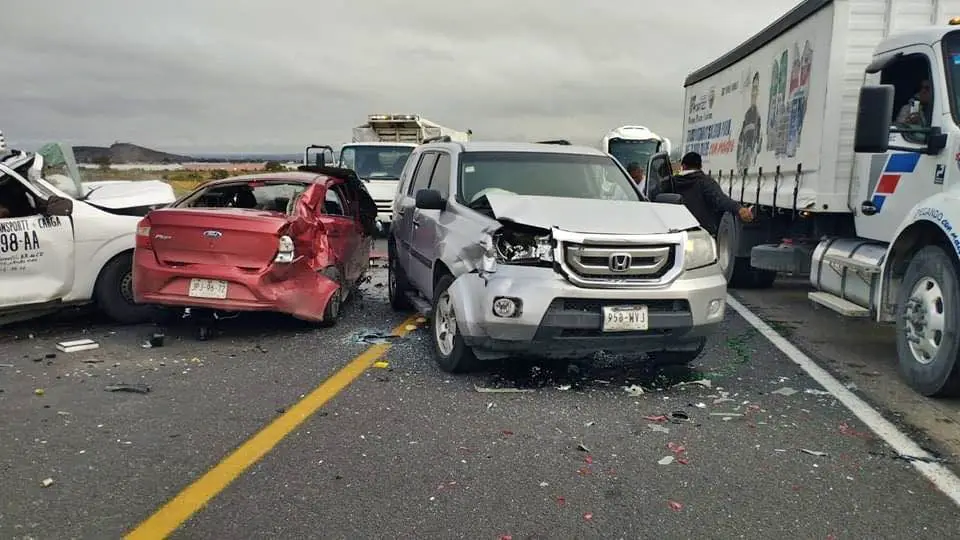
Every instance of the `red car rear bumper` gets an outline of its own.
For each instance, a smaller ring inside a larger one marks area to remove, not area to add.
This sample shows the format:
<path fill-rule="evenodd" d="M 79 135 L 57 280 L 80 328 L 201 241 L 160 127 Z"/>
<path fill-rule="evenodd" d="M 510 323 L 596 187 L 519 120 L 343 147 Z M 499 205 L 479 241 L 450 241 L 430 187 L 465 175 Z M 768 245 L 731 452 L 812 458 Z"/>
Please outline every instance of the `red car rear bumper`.
<path fill-rule="evenodd" d="M 153 251 L 137 249 L 134 254 L 133 277 L 133 289 L 136 302 L 169 306 L 207 308 L 226 311 L 268 311 L 284 313 L 309 321 L 321 321 L 327 304 L 339 285 L 313 269 L 302 258 L 289 264 L 274 264 L 266 270 L 253 272 L 231 267 L 195 264 L 183 267 L 169 267 L 159 263 Z M 190 297 L 188 293 L 191 280 L 195 278 L 226 281 L 228 285 L 226 299 Z"/>

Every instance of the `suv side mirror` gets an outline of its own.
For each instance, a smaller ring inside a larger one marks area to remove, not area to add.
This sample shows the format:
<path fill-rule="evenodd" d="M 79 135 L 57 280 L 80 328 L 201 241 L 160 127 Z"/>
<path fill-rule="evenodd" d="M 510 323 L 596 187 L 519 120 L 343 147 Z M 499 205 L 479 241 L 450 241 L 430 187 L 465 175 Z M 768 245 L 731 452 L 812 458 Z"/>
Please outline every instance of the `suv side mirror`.
<path fill-rule="evenodd" d="M 61 216 L 68 217 L 72 215 L 73 205 L 73 201 L 68 198 L 60 197 L 56 195 L 51 195 L 47 200 L 43 208 L 43 214 L 47 216 Z"/>
<path fill-rule="evenodd" d="M 895 89 L 893 85 L 868 85 L 862 87 L 860 92 L 854 140 L 854 152 L 859 153 L 886 153 L 889 148 L 890 129 L 893 113 Z"/>
<path fill-rule="evenodd" d="M 422 189 L 416 192 L 415 203 L 416 208 L 424 210 L 445 210 L 446 206 L 446 202 L 443 198 L 439 191 L 430 189 Z"/>
<path fill-rule="evenodd" d="M 682 195 L 674 193 L 659 193 L 654 199 L 654 203 L 675 204 L 683 204 L 683 199 Z"/>

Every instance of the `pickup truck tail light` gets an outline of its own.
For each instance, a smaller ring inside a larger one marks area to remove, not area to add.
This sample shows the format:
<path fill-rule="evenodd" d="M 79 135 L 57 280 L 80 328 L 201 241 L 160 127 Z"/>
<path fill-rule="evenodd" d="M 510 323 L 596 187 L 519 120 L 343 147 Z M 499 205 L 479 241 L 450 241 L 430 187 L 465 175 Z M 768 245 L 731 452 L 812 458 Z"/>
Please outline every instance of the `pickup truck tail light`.
<path fill-rule="evenodd" d="M 148 218 L 144 218 L 137 225 L 136 239 L 135 248 L 142 249 L 152 250 L 152 244 L 150 235 L 151 233 L 151 224 Z"/>

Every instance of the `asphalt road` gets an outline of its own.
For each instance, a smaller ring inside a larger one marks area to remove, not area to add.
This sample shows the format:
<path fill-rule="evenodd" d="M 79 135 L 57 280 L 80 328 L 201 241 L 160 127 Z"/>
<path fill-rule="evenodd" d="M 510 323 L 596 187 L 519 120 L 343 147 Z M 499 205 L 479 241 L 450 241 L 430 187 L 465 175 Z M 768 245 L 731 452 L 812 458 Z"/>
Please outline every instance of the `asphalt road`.
<path fill-rule="evenodd" d="M 524 360 L 492 364 L 487 372 L 454 378 L 434 366 L 425 329 L 394 339 L 382 359 L 303 422 L 178 529 L 173 538 L 661 538 L 945 538 L 960 530 L 960 515 L 953 503 L 739 316 L 730 309 L 723 329 L 694 369 L 651 373 L 634 361 L 606 357 L 575 363 L 547 363 Z M 384 272 L 380 268 L 336 328 L 319 330 L 278 316 L 250 316 L 221 322 L 221 333 L 209 341 L 196 341 L 189 320 L 169 329 L 163 348 L 142 348 L 151 327 L 117 328 L 83 312 L 4 328 L 0 342 L 0 538 L 117 538 L 133 529 L 180 492 L 267 425 L 287 418 L 300 400 L 370 347 L 369 338 L 388 333 L 405 319 L 385 305 Z M 811 324 L 825 315 L 801 312 L 798 305 L 789 312 L 802 331 L 778 324 L 799 345 L 911 433 L 927 449 L 945 454 L 951 445 L 949 422 L 932 431 L 908 420 L 930 406 L 948 419 L 952 405 L 913 398 L 892 404 L 882 396 L 900 384 L 887 372 L 891 359 L 865 359 L 871 348 L 809 343 L 834 339 Z M 53 356 L 56 341 L 77 337 L 96 339 L 101 349 Z M 107 386 L 120 383 L 150 385 L 150 393 L 109 392 Z M 872 387 L 848 377 L 849 369 L 874 382 Z M 775 300 L 797 292 L 767 291 Z M 765 306 L 764 300 L 741 295 L 745 302 Z M 489 388 L 525 390 L 521 392 L 480 392 Z M 642 395 L 627 391 L 633 384 L 644 388 Z"/>

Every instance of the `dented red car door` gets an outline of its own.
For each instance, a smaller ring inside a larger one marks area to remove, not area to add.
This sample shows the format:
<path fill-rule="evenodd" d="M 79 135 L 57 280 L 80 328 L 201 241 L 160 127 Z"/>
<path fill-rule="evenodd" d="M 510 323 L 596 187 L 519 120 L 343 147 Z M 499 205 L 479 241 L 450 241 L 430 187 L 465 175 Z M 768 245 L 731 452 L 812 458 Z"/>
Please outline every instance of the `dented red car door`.
<path fill-rule="evenodd" d="M 366 241 L 364 229 L 355 217 L 326 215 L 324 203 L 329 184 L 338 182 L 326 176 L 303 172 L 266 176 L 243 177 L 210 183 L 166 208 L 155 210 L 143 219 L 138 227 L 134 263 L 134 295 L 137 302 L 173 306 L 200 307 L 230 311 L 277 311 L 312 321 L 323 321 L 328 304 L 345 296 L 341 288 L 350 289 L 359 277 L 349 261 L 357 259 Z"/>

